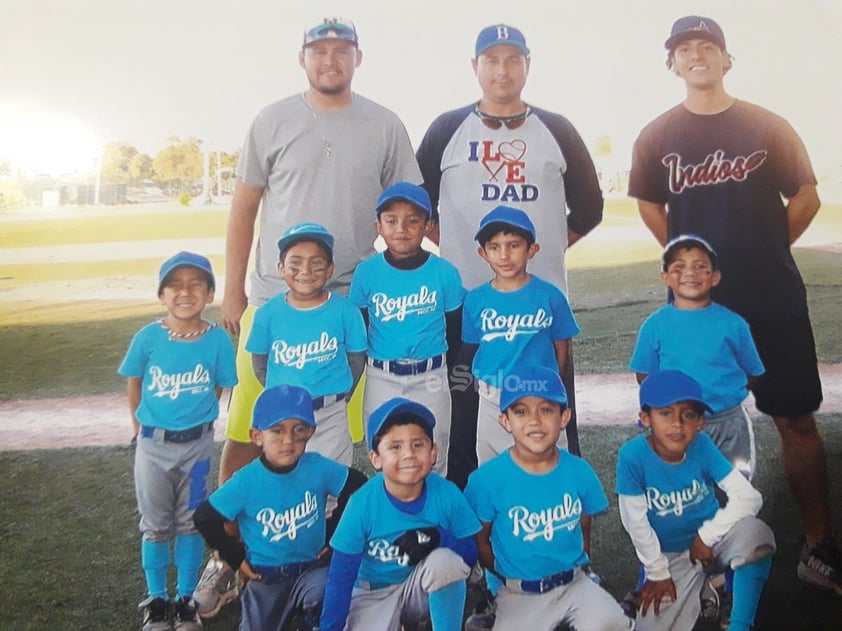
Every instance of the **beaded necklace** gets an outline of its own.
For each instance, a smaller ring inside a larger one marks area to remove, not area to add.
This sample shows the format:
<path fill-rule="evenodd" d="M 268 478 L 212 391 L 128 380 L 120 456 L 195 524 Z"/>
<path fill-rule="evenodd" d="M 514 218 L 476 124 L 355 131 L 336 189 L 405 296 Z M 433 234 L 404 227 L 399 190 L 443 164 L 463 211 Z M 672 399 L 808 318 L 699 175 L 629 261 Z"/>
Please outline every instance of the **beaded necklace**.
<path fill-rule="evenodd" d="M 217 324 L 203 320 L 205 327 L 199 330 L 187 333 L 178 333 L 169 328 L 165 323 L 164 318 L 158 320 L 158 322 L 163 329 L 168 332 L 169 338 L 171 340 L 179 340 L 188 339 L 196 337 L 200 337 L 216 326 Z"/>

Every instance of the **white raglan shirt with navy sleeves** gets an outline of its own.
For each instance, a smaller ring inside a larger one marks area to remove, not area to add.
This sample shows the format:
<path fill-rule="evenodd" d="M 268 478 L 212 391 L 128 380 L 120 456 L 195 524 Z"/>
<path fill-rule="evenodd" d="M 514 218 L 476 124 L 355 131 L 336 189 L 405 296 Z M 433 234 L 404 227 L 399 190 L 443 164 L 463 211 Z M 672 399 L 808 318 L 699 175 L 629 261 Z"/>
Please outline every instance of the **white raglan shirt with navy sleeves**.
<path fill-rule="evenodd" d="M 380 253 L 358 265 L 352 280 L 349 299 L 357 307 L 367 309 L 369 320 L 369 356 L 381 360 L 410 359 L 425 359 L 442 354 L 447 350 L 445 313 L 458 309 L 462 304 L 465 294 L 458 270 L 450 263 L 433 254 L 418 268 L 407 271 L 396 268 L 386 261 L 384 254 Z"/>
<path fill-rule="evenodd" d="M 532 275 L 526 285 L 514 291 L 504 292 L 495 289 L 487 282 L 467 292 L 463 306 L 462 337 L 463 342 L 479 345 L 472 364 L 472 374 L 479 379 L 498 388 L 502 377 L 509 374 L 519 365 L 539 365 L 558 371 L 553 342 L 573 338 L 580 330 L 565 295 L 554 285 Z"/>
<path fill-rule="evenodd" d="M 714 492 L 714 486 L 734 470 L 733 466 L 722 454 L 707 434 L 699 433 L 688 447 L 684 460 L 679 463 L 668 463 L 656 454 L 647 440 L 647 434 L 642 434 L 625 443 L 619 450 L 618 457 L 616 490 L 619 495 L 634 496 L 645 496 L 649 523 L 657 535 L 662 551 L 669 553 L 687 551 L 703 523 L 713 517 L 720 507 Z"/>
<path fill-rule="evenodd" d="M 251 353 L 268 355 L 266 388 L 281 384 L 293 385 L 304 388 L 314 397 L 348 392 L 352 384 L 352 377 L 346 354 L 350 352 L 365 352 L 367 344 L 365 326 L 360 312 L 344 297 L 332 292 L 327 302 L 311 309 L 296 309 L 287 303 L 285 293 L 273 298 L 257 309 L 245 349 Z"/>
<path fill-rule="evenodd" d="M 386 494 L 384 476 L 379 472 L 351 496 L 330 543 L 333 548 L 348 555 L 363 554 L 357 579 L 377 584 L 397 584 L 405 581 L 414 568 L 408 562 L 408 557 L 400 552 L 392 543 L 408 530 L 429 527 L 440 527 L 458 539 L 474 536 L 480 529 L 480 524 L 460 490 L 451 482 L 432 472 L 426 478 L 426 499 L 423 509 L 417 514 L 406 513 L 395 507 Z"/>
<path fill-rule="evenodd" d="M 219 413 L 219 406 L 215 391 L 215 387 L 233 387 L 237 382 L 233 344 L 224 329 L 213 327 L 195 341 L 171 339 L 168 332 L 157 321 L 144 326 L 134 337 L 118 371 L 121 376 L 142 379 L 141 400 L 135 416 L 142 425 L 177 431 L 186 429 L 215 420 Z"/>
<path fill-rule="evenodd" d="M 237 521 L 246 549 L 246 557 L 250 564 L 273 566 L 285 564 L 315 561 L 319 552 L 325 546 L 325 503 L 328 495 L 338 497 L 347 481 L 349 468 L 314 452 L 304 452 L 291 473 L 276 473 L 269 470 L 259 458 L 239 470 L 210 496 L 209 502 L 227 521 Z"/>

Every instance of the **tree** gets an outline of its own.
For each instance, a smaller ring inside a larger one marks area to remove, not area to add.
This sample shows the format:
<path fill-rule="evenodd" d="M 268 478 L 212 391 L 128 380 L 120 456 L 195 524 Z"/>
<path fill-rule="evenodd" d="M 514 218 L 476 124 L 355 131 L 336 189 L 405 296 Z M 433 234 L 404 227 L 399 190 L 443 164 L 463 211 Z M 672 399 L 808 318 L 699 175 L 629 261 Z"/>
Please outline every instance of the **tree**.
<path fill-rule="evenodd" d="M 192 137 L 182 140 L 177 137 L 171 137 L 167 139 L 170 144 L 158 153 L 152 161 L 152 168 L 155 178 L 165 185 L 172 192 L 173 187 L 177 186 L 179 190 L 186 190 L 203 177 L 203 157 L 201 149 L 202 140 Z"/>
<path fill-rule="evenodd" d="M 126 143 L 120 142 L 112 142 L 105 145 L 102 152 L 102 159 L 100 172 L 103 183 L 118 184 L 127 184 L 132 178 L 129 171 L 129 165 L 133 158 L 138 154 L 138 150 L 134 147 Z"/>
<path fill-rule="evenodd" d="M 153 176 L 152 159 L 149 155 L 142 153 L 136 153 L 131 159 L 128 166 L 128 173 L 133 183 L 139 184 L 145 180 L 149 179 Z"/>

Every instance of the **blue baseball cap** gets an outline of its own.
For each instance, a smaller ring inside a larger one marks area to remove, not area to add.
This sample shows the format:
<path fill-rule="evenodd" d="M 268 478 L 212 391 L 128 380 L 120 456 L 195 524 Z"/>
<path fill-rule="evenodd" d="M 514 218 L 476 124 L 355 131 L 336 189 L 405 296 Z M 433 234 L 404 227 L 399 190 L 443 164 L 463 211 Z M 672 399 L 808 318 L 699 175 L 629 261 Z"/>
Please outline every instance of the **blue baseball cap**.
<path fill-rule="evenodd" d="M 682 249 L 697 248 L 707 253 L 712 265 L 713 269 L 717 269 L 717 255 L 715 250 L 705 239 L 698 235 L 694 234 L 684 234 L 676 237 L 667 243 L 661 257 L 661 262 L 662 270 L 666 271 L 668 266 L 672 261 L 677 251 Z"/>
<path fill-rule="evenodd" d="M 264 390 L 258 397 L 253 408 L 252 428 L 259 430 L 265 430 L 287 419 L 297 419 L 314 428 L 316 427 L 312 399 L 307 390 L 293 385 L 278 385 Z"/>
<path fill-rule="evenodd" d="M 208 258 L 198 254 L 186 251 L 181 251 L 164 262 L 161 266 L 159 272 L 159 279 L 158 294 L 162 292 L 166 278 L 172 272 L 179 267 L 188 266 L 196 268 L 204 272 L 208 275 L 208 281 L 209 289 L 215 289 L 215 279 L 211 264 Z"/>
<path fill-rule="evenodd" d="M 355 26 L 352 21 L 339 17 L 325 17 L 322 22 L 306 30 L 304 34 L 303 47 L 315 42 L 328 39 L 342 40 L 351 42 L 358 47 L 358 36 Z"/>
<path fill-rule="evenodd" d="M 484 28 L 479 34 L 476 41 L 475 50 L 475 57 L 477 57 L 485 51 L 489 47 L 497 45 L 511 45 L 516 47 L 527 56 L 531 53 L 526 44 L 525 37 L 519 29 L 503 24 L 498 24 Z"/>
<path fill-rule="evenodd" d="M 388 400 L 378 407 L 370 416 L 368 422 L 368 432 L 367 432 L 369 448 L 373 449 L 373 440 L 384 424 L 388 420 L 394 415 L 400 413 L 412 414 L 420 418 L 432 430 L 435 425 L 435 416 L 427 407 L 420 403 L 399 397 L 395 397 Z"/>
<path fill-rule="evenodd" d="M 331 253 L 333 252 L 334 242 L 333 236 L 329 233 L 325 227 L 319 224 L 310 222 L 303 222 L 295 225 L 289 228 L 283 233 L 282 237 L 278 242 L 278 248 L 281 253 L 295 242 L 306 240 L 311 240 L 319 242 L 326 246 Z"/>
<path fill-rule="evenodd" d="M 712 19 L 693 15 L 684 17 L 679 19 L 673 24 L 670 37 L 665 42 L 665 48 L 671 52 L 678 44 L 691 39 L 704 39 L 712 42 L 718 46 L 723 50 L 726 50 L 725 38 L 722 30 L 718 24 Z"/>
<path fill-rule="evenodd" d="M 504 378 L 501 384 L 499 406 L 501 411 L 505 411 L 520 399 L 526 396 L 534 396 L 554 402 L 566 407 L 568 402 L 566 390 L 558 373 L 543 366 L 523 366 L 516 368 Z"/>
<path fill-rule="evenodd" d="M 639 397 L 641 410 L 646 406 L 654 408 L 664 408 L 679 402 L 690 401 L 698 403 L 708 412 L 714 412 L 702 397 L 702 388 L 697 381 L 682 371 L 676 370 L 664 370 L 649 374 L 640 386 Z"/>
<path fill-rule="evenodd" d="M 390 202 L 394 200 L 404 200 L 416 206 L 425 211 L 428 218 L 432 215 L 430 198 L 426 190 L 421 186 L 405 181 L 399 181 L 389 186 L 382 192 L 377 201 L 376 212 L 379 217 L 385 206 Z"/>
<path fill-rule="evenodd" d="M 515 227 L 530 234 L 535 241 L 536 237 L 536 231 L 534 226 L 528 215 L 524 211 L 514 208 L 506 206 L 497 206 L 484 216 L 481 220 L 479 228 L 473 239 L 477 240 L 483 230 L 488 226 L 495 223 L 499 223 Z"/>

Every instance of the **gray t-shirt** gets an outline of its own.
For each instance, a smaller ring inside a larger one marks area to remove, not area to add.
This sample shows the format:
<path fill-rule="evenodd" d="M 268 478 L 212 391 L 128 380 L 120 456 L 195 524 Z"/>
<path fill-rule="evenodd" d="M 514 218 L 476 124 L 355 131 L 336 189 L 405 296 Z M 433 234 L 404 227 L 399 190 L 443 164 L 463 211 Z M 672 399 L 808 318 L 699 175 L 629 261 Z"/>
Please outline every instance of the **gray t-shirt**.
<path fill-rule="evenodd" d="M 338 112 L 313 111 L 300 93 L 265 107 L 257 116 L 244 142 L 236 173 L 246 184 L 264 189 L 249 302 L 258 306 L 287 289 L 277 272 L 278 253 L 277 241 L 288 227 L 301 222 L 316 222 L 325 226 L 335 239 L 335 272 L 327 287 L 346 295 L 354 269 L 359 262 L 373 255 L 375 208 L 377 199 L 384 188 L 397 181 L 422 182 L 406 128 L 393 112 L 357 94 L 348 108 Z"/>

